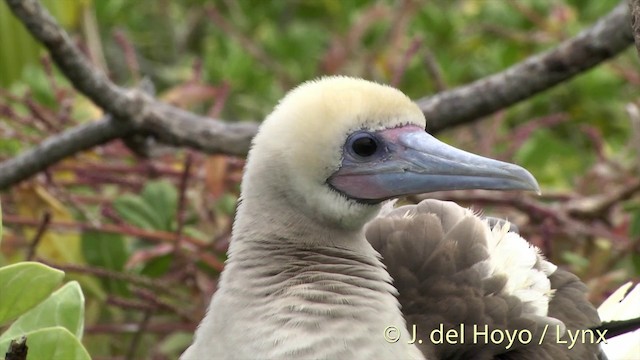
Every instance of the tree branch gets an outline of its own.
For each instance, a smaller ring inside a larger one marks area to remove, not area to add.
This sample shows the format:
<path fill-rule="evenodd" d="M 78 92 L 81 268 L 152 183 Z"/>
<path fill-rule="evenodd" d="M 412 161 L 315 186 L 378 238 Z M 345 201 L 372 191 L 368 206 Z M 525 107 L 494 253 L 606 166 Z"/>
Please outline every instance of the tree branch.
<path fill-rule="evenodd" d="M 132 124 L 116 121 L 109 116 L 99 120 L 71 128 L 59 134 L 54 135 L 46 139 L 41 143 L 17 156 L 0 163 L 0 189 L 4 189 L 45 169 L 49 166 L 76 153 L 93 147 L 128 134 L 133 130 Z"/>
<path fill-rule="evenodd" d="M 36 147 L 0 164 L 0 190 L 27 178 L 70 155 L 114 139 L 141 133 L 154 136 L 157 140 L 171 145 L 191 147 L 209 153 L 246 154 L 258 125 L 253 122 L 231 123 L 200 116 L 160 102 L 138 90 L 128 90 L 115 85 L 85 58 L 62 29 L 37 0 L 6 0 L 8 5 L 36 39 L 45 45 L 60 69 L 77 89 L 114 117 L 79 125 L 60 134 L 52 136 Z M 627 6 L 623 3 L 590 28 L 546 53 L 532 57 L 502 72 L 459 88 L 434 95 L 417 101 L 428 119 L 430 132 L 434 132 L 473 120 L 510 105 L 559 83 L 617 54 L 632 42 Z"/>
<path fill-rule="evenodd" d="M 127 118 L 139 111 L 137 104 L 133 101 L 131 93 L 115 85 L 97 68 L 93 66 L 71 40 L 69 36 L 59 25 L 46 9 L 36 0 L 5 0 L 15 16 L 19 18 L 32 35 L 45 46 L 60 69 L 72 83 L 75 88 L 88 97 L 100 107 L 117 118 Z"/>
<path fill-rule="evenodd" d="M 37 0 L 5 0 L 11 9 L 36 39 L 46 47 L 60 69 L 71 82 L 77 90 L 86 95 L 107 113 L 112 115 L 114 119 L 105 119 L 92 123 L 79 125 L 58 135 L 52 136 L 36 147 L 0 164 L 0 189 L 4 189 L 40 171 L 66 157 L 78 152 L 115 139 L 139 133 L 147 133 L 167 144 L 179 146 L 188 146 L 205 152 L 243 155 L 247 153 L 252 138 L 257 131 L 257 124 L 250 122 L 228 123 L 206 117 L 202 117 L 156 100 L 137 89 L 128 90 L 115 85 L 98 69 L 89 62 L 73 43 L 68 35 Z"/>
<path fill-rule="evenodd" d="M 140 130 L 154 136 L 160 141 L 167 144 L 177 146 L 186 146 L 209 153 L 222 153 L 232 155 L 246 155 L 249 149 L 251 139 L 256 135 L 259 123 L 253 122 L 224 122 L 195 114 L 158 101 L 153 101 L 147 108 L 140 125 Z"/>
<path fill-rule="evenodd" d="M 633 42 L 629 20 L 629 11 L 625 0 L 591 27 L 583 31 L 575 37 L 563 42 L 557 47 L 541 54 L 533 56 L 501 72 L 476 81 L 468 85 L 420 99 L 416 101 L 426 116 L 429 132 L 436 132 L 453 126 L 471 122 L 478 118 L 507 107 L 542 91 L 550 88 L 618 54 Z"/>
<path fill-rule="evenodd" d="M 631 17 L 630 22 L 634 37 L 635 41 L 636 48 L 640 57 L 640 0 L 629 0 L 629 6 Z"/>

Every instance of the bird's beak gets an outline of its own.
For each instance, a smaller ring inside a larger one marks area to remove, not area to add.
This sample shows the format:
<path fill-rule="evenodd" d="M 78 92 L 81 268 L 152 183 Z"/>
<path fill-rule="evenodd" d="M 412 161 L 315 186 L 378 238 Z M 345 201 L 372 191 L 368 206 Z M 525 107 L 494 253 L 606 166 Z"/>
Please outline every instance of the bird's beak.
<path fill-rule="evenodd" d="M 540 193 L 539 185 L 531 173 L 520 166 L 479 156 L 456 148 L 441 142 L 417 126 L 407 126 L 398 128 L 382 130 L 376 133 L 385 149 L 377 159 L 370 160 L 356 159 L 344 157 L 341 168 L 328 179 L 328 183 L 335 189 L 349 197 L 361 200 L 374 202 L 404 195 L 446 190 L 473 189 L 506 190 L 528 190 Z"/>

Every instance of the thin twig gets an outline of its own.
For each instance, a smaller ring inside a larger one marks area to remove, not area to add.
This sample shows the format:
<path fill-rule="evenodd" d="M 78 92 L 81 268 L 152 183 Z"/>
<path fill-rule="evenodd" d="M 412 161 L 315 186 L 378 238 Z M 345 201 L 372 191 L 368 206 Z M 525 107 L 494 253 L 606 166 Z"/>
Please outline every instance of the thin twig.
<path fill-rule="evenodd" d="M 85 274 L 89 274 L 97 277 L 114 280 L 118 280 L 139 286 L 151 289 L 159 293 L 164 293 L 181 300 L 184 296 L 173 289 L 170 284 L 166 284 L 158 280 L 153 280 L 147 277 L 137 275 L 129 273 L 124 273 L 113 271 L 107 269 L 74 264 L 64 264 L 54 263 L 43 259 L 37 258 L 37 261 L 41 262 L 46 265 L 68 272 Z"/>
<path fill-rule="evenodd" d="M 434 83 L 435 89 L 439 92 L 445 91 L 448 87 L 444 77 L 442 69 L 439 64 L 434 53 L 429 49 L 425 48 L 424 64 Z"/>
<path fill-rule="evenodd" d="M 408 48 L 403 55 L 400 62 L 396 67 L 390 84 L 395 87 L 398 87 L 405 73 L 411 59 L 413 58 L 420 48 L 422 41 L 421 39 L 416 37 L 411 42 Z"/>
<path fill-rule="evenodd" d="M 171 242 L 172 243 L 176 241 L 176 233 L 154 230 L 146 230 L 130 226 L 110 224 L 105 224 L 95 225 L 69 221 L 51 221 L 48 228 L 77 229 L 87 231 L 94 231 L 107 233 L 120 234 L 137 237 L 146 240 L 161 243 Z M 40 221 L 9 214 L 4 214 L 3 221 L 8 224 L 34 226 L 38 226 Z M 183 235 L 183 241 L 198 248 L 208 247 L 207 243 L 201 240 L 191 237 Z"/>
<path fill-rule="evenodd" d="M 35 101 L 31 94 L 27 93 L 25 96 L 23 103 L 27 106 L 33 116 L 34 119 L 42 123 L 46 127 L 49 132 L 56 132 L 60 130 L 59 126 L 56 122 L 55 116 L 52 115 L 50 110 L 44 107 Z"/>
<path fill-rule="evenodd" d="M 155 305 L 139 301 L 129 299 L 118 296 L 117 295 L 109 294 L 106 300 L 106 304 L 116 306 L 124 309 L 141 311 L 146 312 L 155 310 Z"/>
<path fill-rule="evenodd" d="M 118 324 L 114 323 L 112 324 L 97 324 L 88 326 L 84 329 L 86 334 L 101 334 L 108 333 L 106 334 L 121 333 L 134 333 L 138 331 L 140 324 L 138 323 L 126 323 Z M 180 331 L 192 333 L 196 327 L 193 322 L 181 323 L 169 322 L 171 323 L 150 323 L 146 328 L 147 332 L 163 334 L 174 333 L 172 332 Z"/>
<path fill-rule="evenodd" d="M 144 334 L 154 312 L 153 310 L 146 310 L 144 315 L 138 326 L 138 329 L 134 335 L 126 355 L 126 360 L 131 360 L 135 359 L 136 353 L 143 335 Z"/>
<path fill-rule="evenodd" d="M 151 304 L 157 309 L 162 309 L 174 313 L 186 321 L 196 321 L 199 320 L 192 315 L 195 315 L 185 310 L 184 307 L 171 304 L 158 298 L 156 294 L 144 289 L 135 289 L 134 292 L 136 295 L 150 304 Z"/>
<path fill-rule="evenodd" d="M 608 189 L 606 193 L 596 195 L 573 200 L 567 203 L 565 206 L 569 214 L 575 217 L 587 219 L 592 219 L 600 217 L 616 204 L 630 198 L 635 194 L 640 192 L 640 179 L 634 179 L 627 185 L 617 189 Z"/>
<path fill-rule="evenodd" d="M 42 216 L 42 218 L 35 235 L 29 246 L 26 258 L 27 261 L 31 261 L 34 257 L 36 252 L 37 247 L 39 244 L 50 222 L 51 218 L 51 214 L 49 211 L 45 211 Z"/>
<path fill-rule="evenodd" d="M 176 240 L 174 244 L 173 253 L 177 255 L 182 247 L 182 239 L 184 223 L 184 217 L 186 198 L 187 185 L 188 183 L 192 161 L 191 153 L 187 152 L 184 164 L 184 169 L 180 180 L 179 187 L 179 194 L 178 205 L 176 213 L 176 221 L 177 225 L 175 233 L 176 233 Z"/>
<path fill-rule="evenodd" d="M 136 52 L 134 47 L 129 40 L 124 31 L 120 30 L 116 30 L 113 35 L 115 41 L 120 47 L 123 51 L 127 66 L 135 82 L 138 82 L 140 78 L 140 67 L 136 56 Z"/>

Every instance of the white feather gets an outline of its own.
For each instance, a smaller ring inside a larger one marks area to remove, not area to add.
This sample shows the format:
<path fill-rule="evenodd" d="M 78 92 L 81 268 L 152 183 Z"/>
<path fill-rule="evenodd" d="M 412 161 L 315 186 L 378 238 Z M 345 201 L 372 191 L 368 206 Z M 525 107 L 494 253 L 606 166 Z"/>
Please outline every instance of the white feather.
<path fill-rule="evenodd" d="M 510 224 L 506 221 L 503 225 L 499 224 L 490 229 L 487 223 L 487 244 L 490 256 L 491 270 L 493 274 L 507 274 L 507 283 L 505 288 L 507 292 L 521 299 L 527 310 L 538 316 L 547 316 L 549 302 L 553 294 L 548 276 L 556 270 L 556 266 L 543 259 L 539 249 L 525 240 L 517 233 L 509 232 Z"/>

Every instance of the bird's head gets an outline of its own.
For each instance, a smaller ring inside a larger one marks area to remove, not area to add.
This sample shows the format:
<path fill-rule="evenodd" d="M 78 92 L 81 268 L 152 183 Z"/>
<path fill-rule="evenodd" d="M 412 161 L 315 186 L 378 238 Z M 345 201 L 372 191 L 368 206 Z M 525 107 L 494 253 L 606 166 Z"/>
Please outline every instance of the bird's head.
<path fill-rule="evenodd" d="M 263 123 L 250 151 L 243 187 L 244 196 L 251 190 L 257 196 L 264 192 L 287 202 L 288 206 L 305 213 L 308 217 L 346 229 L 359 228 L 377 212 L 382 201 L 404 195 L 458 189 L 528 190 L 539 191 L 536 181 L 530 173 L 519 166 L 478 156 L 444 144 L 425 132 L 426 121 L 422 112 L 405 94 L 391 87 L 359 79 L 344 77 L 328 77 L 302 84 L 285 96 Z"/>

